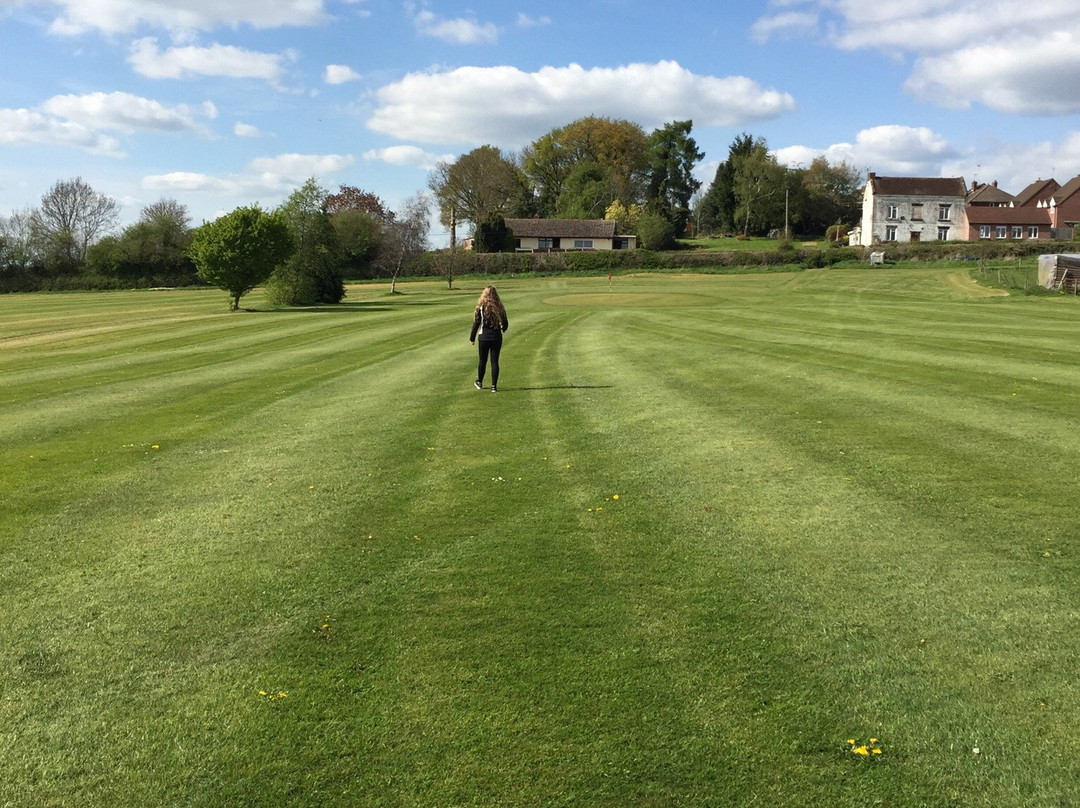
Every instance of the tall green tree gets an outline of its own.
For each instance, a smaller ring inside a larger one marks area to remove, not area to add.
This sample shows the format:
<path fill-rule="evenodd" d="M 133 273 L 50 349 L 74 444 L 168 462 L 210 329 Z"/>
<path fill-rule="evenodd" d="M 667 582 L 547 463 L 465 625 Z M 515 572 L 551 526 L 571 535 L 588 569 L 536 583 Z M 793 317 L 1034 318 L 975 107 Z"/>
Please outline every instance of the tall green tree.
<path fill-rule="evenodd" d="M 672 122 L 654 131 L 648 138 L 647 203 L 652 209 L 672 223 L 676 234 L 680 235 L 685 231 L 690 215 L 690 201 L 701 183 L 693 177 L 693 169 L 704 156 L 691 135 L 692 120 Z"/>
<path fill-rule="evenodd" d="M 267 213 L 257 205 L 237 209 L 198 228 L 193 235 L 190 254 L 202 279 L 228 292 L 230 296 L 230 310 L 237 311 L 241 297 L 268 279 L 278 265 L 287 259 L 293 250 L 293 243 L 288 224 L 280 213 Z"/>
<path fill-rule="evenodd" d="M 592 164 L 602 167 L 607 175 L 613 197 L 627 206 L 640 201 L 643 177 L 647 163 L 647 137 L 639 125 L 626 120 L 589 116 L 554 129 L 537 139 L 522 151 L 521 164 L 535 195 L 539 215 L 549 217 L 559 215 L 564 184 L 582 164 Z"/>
<path fill-rule="evenodd" d="M 328 194 L 314 178 L 309 178 L 302 186 L 291 194 L 279 210 L 289 229 L 294 248 L 290 256 L 275 269 L 268 291 L 272 302 L 287 305 L 310 305 L 320 303 L 339 303 L 345 294 L 341 255 L 335 230 L 324 210 Z"/>
<path fill-rule="evenodd" d="M 828 227 L 839 223 L 852 225 L 860 218 L 862 199 L 860 191 L 862 179 L 857 169 L 848 162 L 830 163 L 824 156 L 815 158 L 803 174 L 802 183 L 806 193 L 805 210 L 802 217 L 804 226 L 809 232 L 824 233 Z"/>
<path fill-rule="evenodd" d="M 762 233 L 779 226 L 783 220 L 784 190 L 786 177 L 784 168 L 779 166 L 775 158 L 769 151 L 765 139 L 757 138 L 749 152 L 738 156 L 733 161 L 733 180 L 736 203 L 735 220 L 745 237 L 753 233 Z"/>
<path fill-rule="evenodd" d="M 462 156 L 452 163 L 440 162 L 429 177 L 428 186 L 433 193 L 440 212 L 440 219 L 445 226 L 456 228 L 466 221 L 474 227 L 493 214 L 512 216 L 524 213 L 523 208 L 529 195 L 525 178 L 515 163 L 494 146 L 484 145 Z"/>
<path fill-rule="evenodd" d="M 609 168 L 598 163 L 583 160 L 577 164 L 563 183 L 557 205 L 557 217 L 567 219 L 601 219 L 609 206 L 618 199 L 616 184 Z"/>
<path fill-rule="evenodd" d="M 752 151 L 755 139 L 747 133 L 742 133 L 730 144 L 728 154 L 725 160 L 719 164 L 713 179 L 702 198 L 696 214 L 700 231 L 708 233 L 730 233 L 736 231 L 735 218 L 736 202 L 734 184 L 735 162 Z"/>
<path fill-rule="evenodd" d="M 87 253 L 87 264 L 93 272 L 124 278 L 130 281 L 155 279 L 163 283 L 184 283 L 194 279 L 196 273 L 189 254 L 192 232 L 187 208 L 174 199 L 162 199 L 143 208 L 139 221 L 128 226 L 117 236 L 106 236 L 90 246 Z"/>

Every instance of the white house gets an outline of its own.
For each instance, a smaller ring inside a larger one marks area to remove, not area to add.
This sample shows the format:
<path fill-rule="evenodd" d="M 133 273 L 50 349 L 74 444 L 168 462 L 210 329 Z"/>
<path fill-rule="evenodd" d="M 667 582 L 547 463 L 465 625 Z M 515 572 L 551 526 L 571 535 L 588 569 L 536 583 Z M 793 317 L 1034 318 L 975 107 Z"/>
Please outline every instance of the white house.
<path fill-rule="evenodd" d="M 964 178 L 880 177 L 870 172 L 864 189 L 862 217 L 858 229 L 859 244 L 866 246 L 890 242 L 966 240 L 964 215 L 967 190 Z"/>
<path fill-rule="evenodd" d="M 505 224 L 513 233 L 516 251 L 524 251 L 621 250 L 637 248 L 637 239 L 635 235 L 617 235 L 616 222 L 607 220 L 551 219 L 505 219 Z"/>

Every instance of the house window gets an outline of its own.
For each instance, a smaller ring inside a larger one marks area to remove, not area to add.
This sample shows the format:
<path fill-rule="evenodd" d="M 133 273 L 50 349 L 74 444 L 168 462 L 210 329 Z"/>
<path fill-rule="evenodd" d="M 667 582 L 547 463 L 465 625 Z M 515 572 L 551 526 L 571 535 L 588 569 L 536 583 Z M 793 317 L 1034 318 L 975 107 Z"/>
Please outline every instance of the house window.
<path fill-rule="evenodd" d="M 886 226 L 885 231 L 885 241 L 897 241 L 897 226 Z"/>
<path fill-rule="evenodd" d="M 898 208 L 896 204 L 890 204 L 886 206 L 886 218 L 890 220 L 894 220 L 898 218 Z"/>
<path fill-rule="evenodd" d="M 950 221 L 951 205 L 949 204 L 939 204 L 939 213 L 938 217 L 939 221 Z"/>
<path fill-rule="evenodd" d="M 1023 230 L 1022 226 L 1018 226 L 1014 225 L 1011 229 L 1011 238 L 1016 239 L 1023 239 Z"/>
<path fill-rule="evenodd" d="M 1006 239 L 1007 227 L 1003 225 L 1000 225 L 995 227 L 996 238 L 1001 239 Z"/>
<path fill-rule="evenodd" d="M 538 249 L 554 249 L 555 245 L 555 239 L 542 237 L 538 239 Z"/>
<path fill-rule="evenodd" d="M 910 231 L 910 241 L 917 242 L 921 241 L 921 231 Z"/>
<path fill-rule="evenodd" d="M 991 235 L 991 229 L 989 225 L 981 225 L 979 229 L 979 235 L 980 239 L 989 239 Z"/>
<path fill-rule="evenodd" d="M 1029 226 L 1028 231 L 1028 237 L 1032 239 L 1039 239 L 1039 226 Z"/>
<path fill-rule="evenodd" d="M 922 203 L 912 203 L 912 217 L 911 217 L 913 221 L 922 221 Z"/>
<path fill-rule="evenodd" d="M 589 250 L 593 249 L 593 240 L 579 240 L 574 240 L 574 248 L 581 250 Z"/>
<path fill-rule="evenodd" d="M 938 227 L 937 233 L 937 237 L 939 241 L 947 241 L 949 234 L 949 227 Z"/>

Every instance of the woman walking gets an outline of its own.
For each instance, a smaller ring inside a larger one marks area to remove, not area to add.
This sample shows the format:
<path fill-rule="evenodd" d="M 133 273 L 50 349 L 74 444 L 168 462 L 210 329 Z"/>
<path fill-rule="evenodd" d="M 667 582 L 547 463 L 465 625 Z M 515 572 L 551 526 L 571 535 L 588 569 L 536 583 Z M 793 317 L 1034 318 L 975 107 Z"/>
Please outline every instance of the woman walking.
<path fill-rule="evenodd" d="M 499 373 L 499 358 L 502 345 L 502 334 L 509 328 L 505 309 L 494 286 L 487 286 L 480 295 L 474 314 L 474 319 L 469 341 L 475 343 L 479 336 L 479 359 L 476 379 L 474 384 L 477 389 L 483 389 L 485 372 L 489 357 L 491 366 L 491 392 L 497 392 Z"/>

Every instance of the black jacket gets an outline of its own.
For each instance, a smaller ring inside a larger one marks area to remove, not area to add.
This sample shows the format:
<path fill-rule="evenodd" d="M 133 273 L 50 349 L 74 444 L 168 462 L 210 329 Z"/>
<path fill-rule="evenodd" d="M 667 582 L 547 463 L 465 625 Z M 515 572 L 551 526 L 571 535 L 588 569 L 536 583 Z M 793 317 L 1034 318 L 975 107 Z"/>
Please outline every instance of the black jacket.
<path fill-rule="evenodd" d="M 508 331 L 508 321 L 504 312 L 501 317 L 501 322 L 490 315 L 485 316 L 485 312 L 478 306 L 474 313 L 474 320 L 470 336 L 470 342 L 474 341 L 479 333 L 480 340 L 487 341 L 501 340 L 503 332 Z"/>

